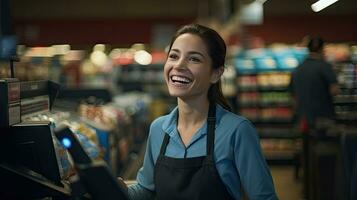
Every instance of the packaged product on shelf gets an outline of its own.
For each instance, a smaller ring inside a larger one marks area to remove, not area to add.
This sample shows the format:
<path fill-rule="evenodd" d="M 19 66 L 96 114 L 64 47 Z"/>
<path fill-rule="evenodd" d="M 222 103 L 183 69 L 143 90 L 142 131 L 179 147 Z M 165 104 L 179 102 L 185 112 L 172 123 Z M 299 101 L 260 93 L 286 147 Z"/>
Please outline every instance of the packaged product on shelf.
<path fill-rule="evenodd" d="M 290 71 L 296 68 L 299 64 L 299 63 L 298 59 L 291 55 L 288 56 L 280 57 L 277 58 L 277 64 L 279 65 L 277 65 L 280 70 L 286 71 Z"/>
<path fill-rule="evenodd" d="M 273 53 L 277 63 L 277 68 L 281 71 L 290 71 L 297 67 L 299 63 L 299 61 L 297 57 L 296 57 L 294 53 L 294 49 L 288 48 L 289 47 L 285 47 L 281 48 L 273 48 Z"/>
<path fill-rule="evenodd" d="M 270 83 L 269 74 L 259 74 L 257 77 L 257 82 L 259 87 L 262 88 L 266 88 L 270 86 Z"/>
<path fill-rule="evenodd" d="M 287 122 L 291 121 L 292 117 L 292 112 L 290 108 L 286 108 L 279 107 L 275 108 L 262 108 L 261 111 L 260 116 L 263 121 L 274 121 L 278 122 L 280 121 Z"/>
<path fill-rule="evenodd" d="M 100 145 L 96 132 L 96 131 L 87 125 L 83 123 L 80 123 L 75 125 L 74 127 L 74 132 L 78 134 L 79 140 L 81 141 L 90 157 L 94 159 L 103 159 L 103 152 L 99 149 Z"/>
<path fill-rule="evenodd" d="M 256 69 L 255 64 L 253 60 L 248 58 L 237 58 L 234 60 L 234 64 L 238 73 L 244 74 L 249 73 L 255 73 L 256 71 Z"/>
<path fill-rule="evenodd" d="M 287 87 L 289 85 L 291 76 L 290 73 L 284 73 L 278 72 L 280 73 L 274 73 L 270 74 L 269 79 L 271 80 L 269 80 L 272 86 L 275 87 Z"/>
<path fill-rule="evenodd" d="M 249 119 L 254 122 L 258 120 L 260 117 L 260 113 L 258 108 L 244 108 L 240 109 L 240 110 L 239 114 Z"/>
<path fill-rule="evenodd" d="M 242 91 L 249 90 L 253 90 L 257 89 L 258 83 L 257 76 L 255 75 L 242 75 L 237 78 L 237 82 L 239 89 L 240 90 L 244 90 Z"/>
<path fill-rule="evenodd" d="M 274 58 L 269 56 L 265 56 L 267 57 L 257 58 L 254 59 L 254 60 L 257 70 L 261 72 L 270 71 L 278 70 L 277 69 L 277 64 Z"/>
<path fill-rule="evenodd" d="M 257 105 L 259 98 L 260 100 L 259 93 L 257 92 L 242 92 L 238 94 L 238 100 L 237 98 L 238 103 L 242 105 L 242 106 L 249 105 Z"/>
<path fill-rule="evenodd" d="M 297 57 L 298 62 L 301 63 L 305 60 L 308 54 L 308 49 L 305 47 L 295 47 L 292 52 L 293 52 L 293 53 L 295 57 L 296 59 Z"/>

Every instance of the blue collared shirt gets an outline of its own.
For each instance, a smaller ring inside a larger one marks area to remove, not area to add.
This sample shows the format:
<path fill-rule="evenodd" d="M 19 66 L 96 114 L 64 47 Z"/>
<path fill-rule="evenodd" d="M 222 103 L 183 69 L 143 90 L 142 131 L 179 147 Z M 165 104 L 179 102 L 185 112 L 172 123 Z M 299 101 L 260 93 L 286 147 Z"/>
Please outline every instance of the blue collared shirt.
<path fill-rule="evenodd" d="M 252 124 L 246 119 L 224 109 L 220 105 L 216 105 L 216 112 L 215 138 L 214 157 L 217 169 L 222 181 L 231 195 L 236 199 L 241 199 L 241 188 L 243 188 L 250 200 L 277 200 L 271 175 L 261 150 L 258 136 Z M 150 129 L 143 166 L 139 171 L 137 177 L 138 185 L 129 187 L 129 196 L 134 197 L 141 193 L 137 190 L 142 187 L 150 191 L 155 191 L 154 176 L 154 166 L 158 157 L 163 139 L 165 134 L 169 134 L 170 141 L 167 147 L 165 155 L 169 157 L 180 158 L 196 157 L 206 155 L 207 129 L 207 122 L 195 133 L 187 147 L 183 143 L 177 130 L 177 114 L 178 110 L 176 107 L 170 114 L 160 117 L 152 122 Z M 136 200 L 142 198 L 132 198 Z"/>

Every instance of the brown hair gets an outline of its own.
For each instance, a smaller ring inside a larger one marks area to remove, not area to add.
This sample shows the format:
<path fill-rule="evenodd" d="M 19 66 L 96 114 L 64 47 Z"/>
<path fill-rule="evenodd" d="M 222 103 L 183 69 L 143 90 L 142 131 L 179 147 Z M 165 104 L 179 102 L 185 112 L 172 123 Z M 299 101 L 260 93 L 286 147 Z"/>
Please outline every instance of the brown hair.
<path fill-rule="evenodd" d="M 182 27 L 178 30 L 174 36 L 171 41 L 169 50 L 170 50 L 175 40 L 181 35 L 187 33 L 193 34 L 199 36 L 204 42 L 208 48 L 208 52 L 212 61 L 212 65 L 213 69 L 217 69 L 225 64 L 226 48 L 225 42 L 219 34 L 214 30 L 204 26 L 197 24 L 189 24 L 191 25 L 186 25 Z M 211 102 L 217 103 L 226 109 L 232 111 L 231 107 L 222 92 L 221 81 L 220 79 L 219 81 L 211 85 L 208 92 L 208 100 Z"/>

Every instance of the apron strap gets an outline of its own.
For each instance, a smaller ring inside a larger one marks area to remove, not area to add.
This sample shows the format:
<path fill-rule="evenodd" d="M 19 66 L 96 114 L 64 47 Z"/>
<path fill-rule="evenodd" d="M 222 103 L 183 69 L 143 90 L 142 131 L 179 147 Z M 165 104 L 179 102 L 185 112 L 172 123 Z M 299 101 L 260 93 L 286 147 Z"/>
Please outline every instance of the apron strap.
<path fill-rule="evenodd" d="M 166 131 L 165 134 L 162 145 L 161 144 L 160 154 L 158 155 L 164 155 L 166 151 L 167 146 L 169 142 L 170 137 L 168 133 L 167 135 Z"/>
<path fill-rule="evenodd" d="M 207 137 L 207 145 L 206 143 L 207 151 L 207 156 L 209 156 L 213 155 L 214 148 L 215 132 L 216 113 L 216 106 L 214 102 L 211 102 L 209 108 L 207 122 L 207 132 L 208 130 Z"/>
<path fill-rule="evenodd" d="M 210 103 L 207 120 L 207 131 L 208 131 L 207 135 L 207 139 L 206 148 L 207 156 L 209 156 L 213 155 L 214 147 L 215 133 L 216 111 L 216 107 L 215 103 Z M 165 134 L 162 145 L 161 144 L 160 155 L 164 155 L 166 151 L 166 149 L 170 139 L 170 137 L 166 132 Z"/>

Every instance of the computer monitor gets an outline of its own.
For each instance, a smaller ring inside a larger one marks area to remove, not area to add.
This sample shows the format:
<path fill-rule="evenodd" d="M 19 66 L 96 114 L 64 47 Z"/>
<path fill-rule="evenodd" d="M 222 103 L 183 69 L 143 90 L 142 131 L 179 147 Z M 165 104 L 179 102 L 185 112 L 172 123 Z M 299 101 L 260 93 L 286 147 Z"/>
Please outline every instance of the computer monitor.
<path fill-rule="evenodd" d="M 5 128 L 1 128 L 0 139 L 0 189 L 0 199 L 18 199 L 28 199 L 48 197 L 57 197 L 61 198 L 70 196 L 71 194 L 69 186 L 62 181 L 61 170 L 61 165 L 58 159 L 57 149 L 54 142 L 54 138 L 50 122 L 29 122 L 27 123 L 21 123 Z"/>
<path fill-rule="evenodd" d="M 24 167 L 37 173 L 56 185 L 62 186 L 59 160 L 58 160 L 52 134 L 51 126 L 49 122 L 38 122 L 34 123 L 21 123 L 13 126 L 7 129 L 7 133 L 3 133 L 1 144 L 2 155 L 3 155 L 2 161 L 11 165 Z"/>

